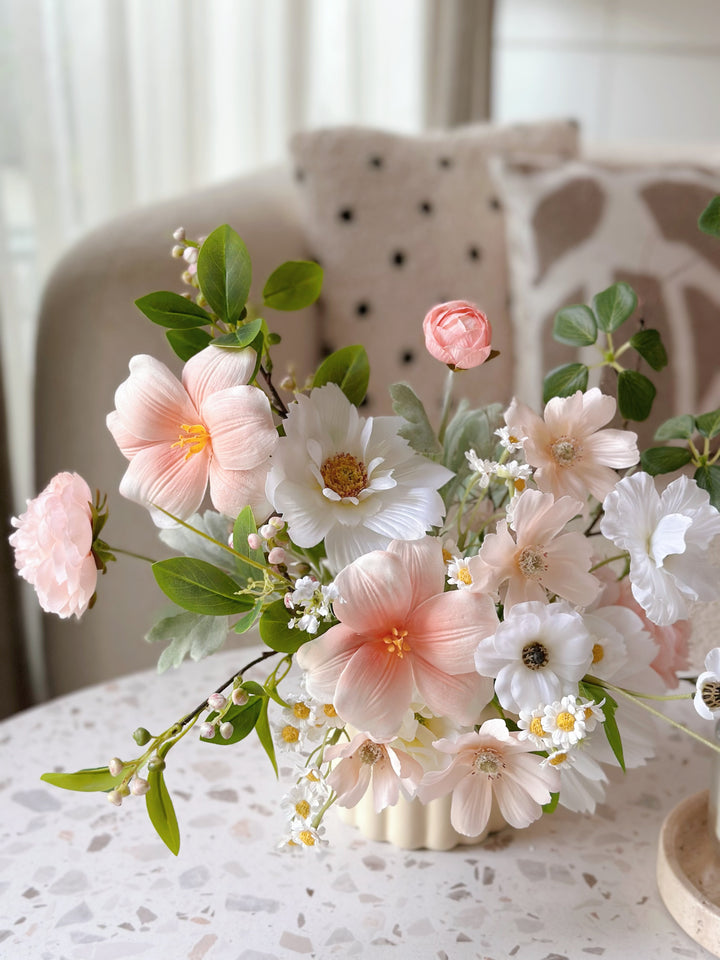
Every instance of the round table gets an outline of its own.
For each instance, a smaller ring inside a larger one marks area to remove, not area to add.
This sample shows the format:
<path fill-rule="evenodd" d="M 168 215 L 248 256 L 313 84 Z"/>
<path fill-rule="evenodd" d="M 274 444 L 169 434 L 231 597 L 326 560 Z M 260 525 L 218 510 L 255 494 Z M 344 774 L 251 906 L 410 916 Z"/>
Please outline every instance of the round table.
<path fill-rule="evenodd" d="M 112 960 L 139 957 L 155 960 L 260 960 L 302 957 L 480 958 L 484 960 L 625 960 L 629 957 L 698 960 L 711 956 L 677 927 L 658 897 L 655 878 L 657 839 L 663 818 L 678 801 L 708 784 L 708 753 L 668 727 L 660 731 L 658 760 L 614 779 L 605 802 L 591 818 L 560 810 L 523 831 L 507 831 L 485 845 L 444 852 L 405 851 L 368 840 L 330 814 L 327 818 L 329 848 L 291 851 L 277 849 L 285 825 L 279 802 L 290 783 L 278 783 L 255 735 L 232 747 L 202 743 L 193 731 L 169 754 L 166 778 L 175 802 L 182 838 L 180 856 L 174 857 L 153 833 L 142 798 L 128 798 L 118 810 L 102 795 L 62 791 L 38 780 L 43 771 L 105 764 L 112 755 L 138 755 L 130 734 L 140 723 L 152 730 L 165 729 L 250 658 L 252 651 L 234 650 L 161 676 L 146 672 L 83 690 L 22 713 L 0 724 L 3 764 L 0 776 L 0 957 L 39 960 Z"/>

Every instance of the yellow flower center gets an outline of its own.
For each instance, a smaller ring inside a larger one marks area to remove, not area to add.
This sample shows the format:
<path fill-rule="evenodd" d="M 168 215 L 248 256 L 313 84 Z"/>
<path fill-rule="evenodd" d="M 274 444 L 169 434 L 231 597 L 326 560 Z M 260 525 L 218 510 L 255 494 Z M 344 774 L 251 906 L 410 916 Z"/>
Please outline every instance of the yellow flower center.
<path fill-rule="evenodd" d="M 534 736 L 541 737 L 545 736 L 546 732 L 542 724 L 542 719 L 539 717 L 534 717 L 531 721 L 529 726 L 529 730 Z"/>
<path fill-rule="evenodd" d="M 592 650 L 592 663 L 595 664 L 601 661 L 604 657 L 604 650 L 603 645 L 599 643 L 594 643 Z"/>
<path fill-rule="evenodd" d="M 584 718 L 586 721 L 590 719 L 593 715 L 593 711 L 591 707 L 586 707 L 584 711 Z"/>
<path fill-rule="evenodd" d="M 294 704 L 293 709 L 293 713 L 296 718 L 302 720 L 307 719 L 310 715 L 310 710 L 308 706 L 304 703 L 299 701 Z"/>
<path fill-rule="evenodd" d="M 546 556 L 541 547 L 534 545 L 530 545 L 525 547 L 517 554 L 516 561 L 519 571 L 527 578 L 533 580 L 540 580 L 543 574 L 547 569 L 548 565 L 546 561 Z"/>
<path fill-rule="evenodd" d="M 575 725 L 575 718 L 571 713 L 564 711 L 557 715 L 556 720 L 557 727 L 564 732 L 568 732 L 573 730 Z"/>
<path fill-rule="evenodd" d="M 325 460 L 320 469 L 321 475 L 325 486 L 343 498 L 356 497 L 367 487 L 368 479 L 365 464 L 349 453 L 340 453 Z"/>
<path fill-rule="evenodd" d="M 558 766 L 564 763 L 567 759 L 567 752 L 559 752 L 549 758 L 549 763 L 554 766 Z"/>
<path fill-rule="evenodd" d="M 323 712 L 325 716 L 332 719 L 336 718 L 337 714 L 333 704 L 328 703 L 323 705 Z"/>
<path fill-rule="evenodd" d="M 358 757 L 363 764 L 372 766 L 382 759 L 383 753 L 381 746 L 367 739 L 361 746 L 358 751 Z"/>
<path fill-rule="evenodd" d="M 308 830 L 299 831 L 298 838 L 304 845 L 309 846 L 315 846 L 315 838 L 312 833 Z"/>
<path fill-rule="evenodd" d="M 383 641 L 386 645 L 388 652 L 396 654 L 401 660 L 406 652 L 410 652 L 410 647 L 405 639 L 408 632 L 405 630 L 399 630 L 393 626 L 391 633 L 383 637 Z"/>
<path fill-rule="evenodd" d="M 456 578 L 459 581 L 467 585 L 472 584 L 472 576 L 467 568 L 464 567 L 459 569 Z"/>
<path fill-rule="evenodd" d="M 309 771 L 305 776 L 306 779 L 311 782 L 319 782 L 319 778 L 313 771 Z"/>
<path fill-rule="evenodd" d="M 570 467 L 573 463 L 582 458 L 582 445 L 578 442 L 576 438 L 569 436 L 561 436 L 551 444 L 550 450 L 552 458 L 559 467 Z"/>
<path fill-rule="evenodd" d="M 295 810 L 298 815 L 303 819 L 307 818 L 310 812 L 310 805 L 308 801 L 304 799 L 295 804 Z"/>
<path fill-rule="evenodd" d="M 526 482 L 524 478 L 519 478 L 514 481 L 514 487 L 516 492 L 520 493 L 526 488 Z"/>
<path fill-rule="evenodd" d="M 173 448 L 178 447 L 182 449 L 188 448 L 185 458 L 186 462 L 194 455 L 204 450 L 207 444 L 211 442 L 211 438 L 204 425 L 200 424 L 191 425 L 183 424 L 180 429 L 185 432 L 185 436 L 180 434 L 178 440 L 170 446 Z"/>
<path fill-rule="evenodd" d="M 442 549 L 443 562 L 447 564 L 451 562 L 453 558 L 452 554 L 444 547 Z"/>
<path fill-rule="evenodd" d="M 286 743 L 296 743 L 299 739 L 299 729 L 291 725 L 287 725 L 282 729 L 281 734 L 282 740 Z"/>
<path fill-rule="evenodd" d="M 500 752 L 490 747 L 485 747 L 476 754 L 473 761 L 473 765 L 475 772 L 486 774 L 490 779 L 496 779 L 502 775 L 502 770 L 505 766 L 502 755 Z"/>

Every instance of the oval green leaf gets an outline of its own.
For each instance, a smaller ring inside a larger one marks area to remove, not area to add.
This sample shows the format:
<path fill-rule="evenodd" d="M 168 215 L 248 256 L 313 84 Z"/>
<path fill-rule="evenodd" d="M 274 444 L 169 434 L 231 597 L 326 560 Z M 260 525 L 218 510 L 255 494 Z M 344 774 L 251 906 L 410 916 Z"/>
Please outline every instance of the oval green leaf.
<path fill-rule="evenodd" d="M 630 285 L 622 281 L 614 284 L 593 298 L 593 307 L 600 329 L 606 332 L 612 332 L 620 326 L 630 317 L 637 307 L 637 296 Z"/>
<path fill-rule="evenodd" d="M 180 848 L 180 835 L 177 819 L 172 801 L 166 786 L 162 770 L 148 770 L 148 777 L 149 789 L 146 795 L 146 806 L 148 815 L 155 830 L 171 852 L 177 856 Z"/>
<path fill-rule="evenodd" d="M 546 404 L 553 396 L 566 397 L 573 394 L 578 390 L 585 391 L 588 383 L 588 367 L 581 363 L 571 363 L 552 369 L 545 378 L 543 385 L 543 400 Z"/>
<path fill-rule="evenodd" d="M 711 439 L 720 433 L 720 409 L 696 417 L 695 421 L 698 431 L 706 438 Z"/>
<path fill-rule="evenodd" d="M 278 777 L 278 769 L 274 745 L 268 718 L 268 699 L 263 699 L 262 705 L 255 727 L 259 739 L 269 758 L 275 772 Z"/>
<path fill-rule="evenodd" d="M 146 317 L 156 324 L 174 329 L 183 329 L 199 327 L 210 323 L 212 319 L 209 314 L 193 301 L 171 291 L 158 291 L 139 298 L 135 301 L 136 305 Z"/>
<path fill-rule="evenodd" d="M 593 345 L 597 338 L 597 321 L 589 307 L 581 304 L 564 307 L 555 315 L 553 329 L 553 338 L 559 342 L 573 346 L 586 346 Z"/>
<path fill-rule="evenodd" d="M 201 328 L 194 329 L 168 330 L 166 336 L 173 350 L 178 357 L 185 362 L 207 347 L 212 340 L 211 334 Z"/>
<path fill-rule="evenodd" d="M 222 720 L 233 723 L 233 734 L 225 740 L 217 730 L 213 738 L 201 738 L 201 742 L 219 745 L 230 745 L 238 742 L 247 737 L 256 725 L 264 702 L 263 698 L 254 698 L 242 707 L 236 707 L 229 709 Z"/>
<path fill-rule="evenodd" d="M 236 595 L 242 586 L 217 567 L 205 561 L 188 557 L 176 557 L 153 563 L 152 570 L 159 587 L 171 600 L 190 612 L 214 616 L 230 615 L 245 612 L 253 605 L 249 598 Z"/>
<path fill-rule="evenodd" d="M 240 326 L 236 330 L 218 337 L 214 338 L 214 344 L 220 347 L 234 349 L 240 349 L 249 346 L 262 328 L 263 321 L 262 318 L 256 318 Z"/>
<path fill-rule="evenodd" d="M 656 393 L 656 389 L 650 380 L 642 374 L 631 370 L 623 370 L 618 377 L 618 386 L 617 390 L 619 411 L 623 418 L 635 421 L 644 421 L 649 416 Z"/>
<path fill-rule="evenodd" d="M 41 780 L 55 786 L 68 790 L 86 792 L 106 792 L 115 788 L 123 778 L 123 771 L 114 777 L 110 772 L 107 766 L 96 768 L 90 768 L 71 773 L 57 773 L 53 772 L 45 773 L 40 777 Z"/>
<path fill-rule="evenodd" d="M 277 268 L 268 279 L 263 290 L 263 299 L 266 306 L 283 311 L 300 310 L 314 303 L 320 295 L 323 278 L 323 270 L 317 263 L 310 261 L 288 261 Z"/>
<path fill-rule="evenodd" d="M 249 295 L 252 275 L 251 260 L 245 244 L 236 232 L 227 223 L 213 231 L 204 242 L 199 250 L 197 276 L 202 292 L 215 313 L 225 322 L 233 324 L 238 321 Z"/>
<path fill-rule="evenodd" d="M 659 332 L 654 329 L 643 329 L 634 334 L 629 341 L 631 345 L 643 358 L 653 370 L 658 371 L 664 368 L 668 362 L 668 357 Z"/>
<path fill-rule="evenodd" d="M 641 466 L 643 470 L 653 476 L 671 472 L 680 469 L 692 460 L 692 456 L 688 448 L 678 447 L 658 447 L 645 450 L 641 456 Z"/>
<path fill-rule="evenodd" d="M 700 487 L 708 492 L 711 504 L 720 511 L 720 467 L 718 464 L 701 466 L 694 474 L 694 478 Z"/>
<path fill-rule="evenodd" d="M 360 345 L 352 345 L 338 350 L 328 356 L 321 364 L 315 374 L 313 381 L 313 387 L 319 387 L 329 383 L 334 383 L 338 385 L 351 403 L 358 406 L 364 398 L 368 387 L 370 372 L 368 357 L 364 347 Z"/>
<path fill-rule="evenodd" d="M 310 639 L 309 635 L 304 631 L 289 628 L 288 623 L 292 616 L 285 606 L 284 601 L 280 599 L 269 605 L 265 610 L 259 622 L 259 630 L 261 638 L 266 645 L 272 649 L 284 653 L 293 654 L 305 643 Z"/>
<path fill-rule="evenodd" d="M 690 415 L 682 415 L 668 419 L 662 423 L 655 432 L 654 439 L 658 441 L 666 441 L 672 439 L 690 439 L 696 431 L 695 422 L 694 418 Z"/>
<path fill-rule="evenodd" d="M 698 222 L 698 226 L 701 231 L 711 236 L 720 238 L 720 196 L 715 196 L 710 202 L 700 216 Z"/>

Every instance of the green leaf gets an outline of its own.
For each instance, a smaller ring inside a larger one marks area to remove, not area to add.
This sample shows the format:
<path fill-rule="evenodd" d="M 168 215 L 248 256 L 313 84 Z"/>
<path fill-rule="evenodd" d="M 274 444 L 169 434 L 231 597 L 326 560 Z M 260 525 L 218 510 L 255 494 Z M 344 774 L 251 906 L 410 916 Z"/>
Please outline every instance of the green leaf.
<path fill-rule="evenodd" d="M 623 370 L 618 377 L 617 395 L 620 414 L 626 419 L 637 421 L 644 421 L 649 416 L 656 393 L 656 388 L 646 376 L 635 371 L 629 370 Z"/>
<path fill-rule="evenodd" d="M 552 792 L 551 795 L 551 800 L 547 803 L 542 806 L 543 813 L 546 814 L 553 813 L 556 809 L 558 805 L 559 799 L 559 792 Z"/>
<path fill-rule="evenodd" d="M 668 360 L 667 353 L 661 339 L 659 331 L 652 329 L 643 329 L 634 334 L 629 341 L 631 345 L 643 358 L 653 370 L 658 371 L 667 366 Z"/>
<path fill-rule="evenodd" d="M 146 795 L 146 807 L 149 818 L 159 836 L 174 855 L 178 854 L 180 846 L 180 836 L 178 824 L 173 804 L 165 783 L 163 771 L 149 769 L 147 777 L 149 785 L 149 789 Z"/>
<path fill-rule="evenodd" d="M 702 466 L 694 473 L 694 478 L 700 487 L 708 492 L 710 496 L 710 502 L 716 509 L 720 510 L 720 465 L 715 464 Z"/>
<path fill-rule="evenodd" d="M 234 625 L 233 630 L 236 634 L 241 634 L 246 632 L 253 627 L 258 620 L 262 613 L 263 607 L 263 599 L 258 599 L 253 607 L 248 613 L 243 615 Z"/>
<path fill-rule="evenodd" d="M 188 329 L 202 326 L 211 323 L 212 319 L 208 313 L 193 301 L 171 291 L 159 291 L 142 297 L 136 300 L 135 304 L 146 317 L 156 324 L 174 329 Z"/>
<path fill-rule="evenodd" d="M 217 346 L 232 349 L 240 349 L 249 346 L 262 328 L 263 322 L 262 318 L 256 318 L 240 326 L 231 332 L 215 338 L 213 343 Z"/>
<path fill-rule="evenodd" d="M 124 774 L 124 769 L 116 776 L 112 775 L 107 766 L 103 767 L 85 769 L 72 773 L 59 773 L 51 772 L 42 774 L 41 780 L 55 786 L 68 790 L 86 792 L 107 792 L 113 789 L 122 781 Z"/>
<path fill-rule="evenodd" d="M 171 668 L 178 668 L 188 654 L 194 662 L 204 658 L 218 650 L 226 640 L 228 630 L 227 617 L 208 616 L 195 613 L 186 612 L 174 616 L 166 617 L 158 621 L 144 637 L 148 643 L 164 642 L 169 644 L 161 654 L 157 666 L 158 672 L 162 673 Z"/>
<path fill-rule="evenodd" d="M 710 202 L 700 216 L 698 222 L 698 226 L 701 231 L 709 235 L 720 238 L 720 196 L 715 196 Z"/>
<path fill-rule="evenodd" d="M 637 307 L 637 296 L 631 286 L 624 282 L 617 282 L 593 298 L 593 307 L 600 329 L 606 332 L 612 332 L 620 326 L 630 317 Z"/>
<path fill-rule="evenodd" d="M 688 448 L 678 447 L 656 447 L 645 450 L 641 456 L 641 466 L 643 470 L 653 476 L 671 472 L 679 469 L 686 465 L 693 458 Z"/>
<path fill-rule="evenodd" d="M 264 698 L 254 698 L 242 707 L 232 707 L 226 713 L 223 720 L 233 723 L 233 734 L 225 740 L 217 730 L 213 738 L 201 738 L 201 742 L 222 745 L 230 745 L 238 742 L 247 737 L 255 727 L 263 707 Z M 212 719 L 213 715 L 208 715 Z"/>
<path fill-rule="evenodd" d="M 581 363 L 570 363 L 555 368 L 546 375 L 543 385 L 543 400 L 546 404 L 554 396 L 563 397 L 571 396 L 578 390 L 585 391 L 588 383 L 588 367 Z"/>
<path fill-rule="evenodd" d="M 603 727 L 609 744 L 622 770 L 626 771 L 621 738 L 615 717 L 618 704 L 604 688 L 592 683 L 582 682 L 579 686 L 580 693 L 599 704 L 604 700 L 602 707 L 605 717 Z"/>
<path fill-rule="evenodd" d="M 250 256 L 244 243 L 235 231 L 226 224 L 216 229 L 209 235 L 200 248 L 197 264 L 197 276 L 202 292 L 215 313 L 225 322 L 233 324 L 238 321 L 249 295 L 252 275 Z"/>
<path fill-rule="evenodd" d="M 434 457 L 442 452 L 442 448 L 429 421 L 423 404 L 408 384 L 404 383 L 395 383 L 390 386 L 389 391 L 391 396 L 393 411 L 407 422 L 399 430 L 400 436 L 407 440 L 411 447 L 417 452 L 426 457 Z"/>
<path fill-rule="evenodd" d="M 285 311 L 300 310 L 314 303 L 320 295 L 323 278 L 323 269 L 316 262 L 299 260 L 285 262 L 273 272 L 266 283 L 263 292 L 264 304 L 274 309 Z"/>
<path fill-rule="evenodd" d="M 553 337 L 559 342 L 573 346 L 588 346 L 594 344 L 597 338 L 597 321 L 591 309 L 585 305 L 577 304 L 563 308 L 554 316 Z"/>
<path fill-rule="evenodd" d="M 326 358 L 320 365 L 315 374 L 313 381 L 313 387 L 319 387 L 329 383 L 334 383 L 339 386 L 350 402 L 358 406 L 364 399 L 369 381 L 370 369 L 367 354 L 364 347 L 360 345 L 354 345 L 339 349 Z"/>
<path fill-rule="evenodd" d="M 255 727 L 258 737 L 270 760 L 276 775 L 278 775 L 278 768 L 275 753 L 268 717 L 268 699 L 263 699 L 261 709 Z"/>
<path fill-rule="evenodd" d="M 285 606 L 284 601 L 280 599 L 272 603 L 266 608 L 259 621 L 259 630 L 261 638 L 268 647 L 283 653 L 293 654 L 305 643 L 312 638 L 304 631 L 289 628 L 288 624 L 292 615 Z"/>
<path fill-rule="evenodd" d="M 266 559 L 262 549 L 250 549 L 247 537 L 258 532 L 251 507 L 247 506 L 241 512 L 236 519 L 233 529 L 233 547 L 236 552 L 265 567 Z M 250 564 L 237 559 L 237 574 L 247 580 L 263 580 L 263 572 Z"/>
<path fill-rule="evenodd" d="M 236 595 L 241 588 L 239 584 L 225 573 L 213 565 L 204 561 L 187 557 L 177 557 L 153 563 L 152 570 L 159 587 L 171 600 L 190 612 L 216 616 L 235 614 L 247 611 L 253 603 L 246 597 Z"/>
<path fill-rule="evenodd" d="M 444 439 L 444 464 L 457 474 L 467 473 L 470 469 L 464 453 L 472 448 L 481 459 L 493 459 L 497 441 L 493 432 L 503 424 L 503 414 L 504 406 L 500 404 L 491 404 L 483 408 L 469 409 L 467 402 L 463 400 L 447 427 Z"/>
<path fill-rule="evenodd" d="M 212 340 L 212 336 L 206 331 L 200 328 L 180 330 L 167 330 L 166 336 L 173 350 L 178 357 L 185 362 L 207 347 Z"/>
<path fill-rule="evenodd" d="M 666 441 L 672 439 L 690 439 L 696 431 L 695 422 L 694 418 L 690 415 L 681 415 L 669 419 L 662 423 L 655 432 L 654 439 L 658 441 Z"/>
<path fill-rule="evenodd" d="M 701 435 L 710 439 L 716 436 L 720 431 L 720 409 L 700 415 L 695 420 L 697 428 Z"/>

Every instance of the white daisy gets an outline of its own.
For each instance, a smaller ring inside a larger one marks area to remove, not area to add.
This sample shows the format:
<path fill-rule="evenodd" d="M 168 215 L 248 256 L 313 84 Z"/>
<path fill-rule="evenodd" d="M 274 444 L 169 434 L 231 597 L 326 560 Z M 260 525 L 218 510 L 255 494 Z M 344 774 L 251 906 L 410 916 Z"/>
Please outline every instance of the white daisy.
<path fill-rule="evenodd" d="M 326 829 L 322 826 L 315 828 L 308 824 L 303 822 L 297 822 L 293 826 L 290 834 L 292 841 L 295 845 L 307 848 L 318 849 L 329 844 L 324 836 Z"/>
<path fill-rule="evenodd" d="M 694 705 L 698 714 L 705 719 L 714 719 L 720 715 L 720 647 L 716 647 L 709 652 L 705 660 L 705 671 L 697 679 Z"/>
<path fill-rule="evenodd" d="M 549 735 L 554 746 L 562 750 L 568 750 L 586 736 L 585 710 L 583 704 L 577 700 L 574 695 L 565 695 L 560 700 L 545 706 L 541 723 L 543 728 Z"/>
<path fill-rule="evenodd" d="M 296 784 L 281 800 L 281 807 L 292 820 L 296 819 L 306 823 L 320 811 L 326 798 L 314 784 L 305 779 L 300 783 Z"/>
<path fill-rule="evenodd" d="M 313 390 L 309 396 L 299 395 L 283 425 L 285 433 L 274 450 L 265 493 L 287 524 L 289 536 L 299 547 L 310 548 L 324 540 L 330 567 L 338 571 L 366 552 L 385 548 L 393 539 L 414 540 L 422 538 L 430 527 L 440 525 L 445 511 L 438 489 L 454 476 L 451 471 L 418 455 L 399 434 L 402 419 L 394 417 L 362 418 L 335 383 Z"/>
<path fill-rule="evenodd" d="M 630 555 L 630 578 L 633 595 L 652 622 L 665 626 L 688 616 L 687 600 L 712 600 L 717 594 L 718 572 L 707 562 L 707 550 L 714 536 L 720 532 L 720 514 L 710 503 L 708 493 L 700 488 L 695 481 L 683 476 L 670 483 L 661 495 L 657 493 L 652 477 L 642 472 L 619 481 L 603 503 L 604 514 L 601 524 L 602 534 Z"/>
<path fill-rule="evenodd" d="M 478 479 L 477 484 L 482 489 L 487 488 L 498 466 L 496 461 L 479 458 L 474 449 L 470 449 L 464 454 L 472 470 L 478 474 Z"/>
<path fill-rule="evenodd" d="M 529 438 L 520 431 L 512 432 L 508 426 L 503 426 L 494 431 L 495 435 L 499 437 L 500 444 L 510 453 L 514 453 L 523 448 L 523 444 Z"/>
<path fill-rule="evenodd" d="M 552 741 L 548 734 L 543 724 L 544 706 L 540 705 L 533 710 L 521 710 L 519 714 L 518 723 L 519 730 L 518 737 L 521 740 L 530 740 L 537 747 L 542 750 L 548 749 L 552 749 Z"/>
<path fill-rule="evenodd" d="M 467 559 L 459 557 L 454 557 L 447 566 L 447 572 L 448 582 L 460 589 L 464 589 L 468 587 L 472 584 L 472 576 L 468 568 L 468 563 Z"/>

